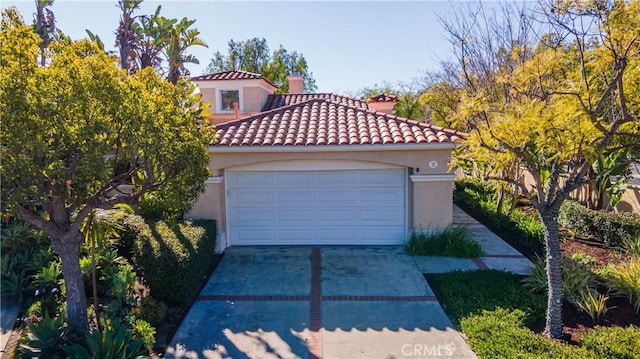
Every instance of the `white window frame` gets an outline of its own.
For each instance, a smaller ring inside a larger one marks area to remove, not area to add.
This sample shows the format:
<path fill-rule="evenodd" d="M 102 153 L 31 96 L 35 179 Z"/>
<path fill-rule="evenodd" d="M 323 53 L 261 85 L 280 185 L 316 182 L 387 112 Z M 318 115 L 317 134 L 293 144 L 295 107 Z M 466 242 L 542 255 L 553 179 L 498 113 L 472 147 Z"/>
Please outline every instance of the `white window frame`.
<path fill-rule="evenodd" d="M 234 112 L 233 108 L 229 110 L 225 109 L 222 109 L 222 95 L 223 91 L 237 91 L 239 99 L 239 112 L 244 112 L 243 95 L 243 87 L 238 87 L 229 86 L 217 89 L 216 96 L 217 112 L 222 113 L 232 113 Z"/>

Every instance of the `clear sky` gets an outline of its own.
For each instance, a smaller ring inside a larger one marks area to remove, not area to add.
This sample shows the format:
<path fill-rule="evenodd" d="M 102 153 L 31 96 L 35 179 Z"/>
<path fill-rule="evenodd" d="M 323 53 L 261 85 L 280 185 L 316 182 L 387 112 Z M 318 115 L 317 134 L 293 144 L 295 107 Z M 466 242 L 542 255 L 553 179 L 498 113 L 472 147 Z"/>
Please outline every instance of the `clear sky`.
<path fill-rule="evenodd" d="M 210 48 L 194 47 L 191 52 L 200 60 L 200 65 L 188 65 L 192 75 L 201 75 L 216 49 L 225 53 L 229 39 L 244 40 L 254 37 L 264 37 L 273 51 L 281 44 L 288 50 L 301 52 L 307 60 L 320 92 L 332 92 L 343 93 L 386 82 L 396 85 L 421 77 L 425 70 L 437 69 L 439 59 L 450 57 L 451 49 L 437 17 L 453 11 L 450 1 L 295 1 L 157 1 L 145 0 L 137 14 L 152 14 L 158 5 L 162 5 L 161 15 L 169 17 L 196 19 L 194 26 L 202 32 L 200 36 Z M 52 8 L 56 18 L 57 27 L 74 39 L 86 37 L 85 28 L 100 36 L 108 48 L 116 42 L 114 33 L 120 17 L 115 1 L 74 1 L 56 0 Z M 2 8 L 16 6 L 28 23 L 32 22 L 35 9 L 34 1 L 2 1 Z"/>

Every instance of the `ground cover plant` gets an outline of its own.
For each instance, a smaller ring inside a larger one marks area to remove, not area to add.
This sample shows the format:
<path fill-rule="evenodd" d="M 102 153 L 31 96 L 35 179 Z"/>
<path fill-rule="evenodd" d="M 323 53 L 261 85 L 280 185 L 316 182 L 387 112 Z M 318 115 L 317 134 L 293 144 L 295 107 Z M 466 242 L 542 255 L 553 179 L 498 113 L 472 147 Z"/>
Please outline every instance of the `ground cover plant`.
<path fill-rule="evenodd" d="M 441 231 L 412 231 L 405 244 L 405 249 L 408 254 L 413 255 L 438 256 L 445 256 L 467 258 L 480 257 L 483 253 L 481 246 L 476 240 L 472 238 L 469 229 L 463 226 L 450 226 Z"/>

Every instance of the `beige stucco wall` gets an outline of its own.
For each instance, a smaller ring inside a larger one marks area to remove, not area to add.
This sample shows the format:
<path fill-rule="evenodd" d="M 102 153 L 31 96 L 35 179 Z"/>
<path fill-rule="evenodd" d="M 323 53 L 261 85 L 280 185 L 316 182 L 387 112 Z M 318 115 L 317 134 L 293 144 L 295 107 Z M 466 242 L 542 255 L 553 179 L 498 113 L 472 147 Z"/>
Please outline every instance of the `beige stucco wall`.
<path fill-rule="evenodd" d="M 420 229 L 424 230 L 445 228 L 452 223 L 453 200 L 452 202 L 453 190 L 452 181 L 430 181 L 426 182 L 416 182 L 412 183 L 411 196 L 411 204 L 412 210 L 410 214 L 411 218 L 410 226 L 414 229 Z"/>
<path fill-rule="evenodd" d="M 629 186 L 623 195 L 620 202 L 616 205 L 616 210 L 622 212 L 627 212 L 640 213 L 640 187 L 636 186 Z"/>
<path fill-rule="evenodd" d="M 243 112 L 248 113 L 253 113 L 260 112 L 269 94 L 265 89 L 258 87 L 243 87 L 243 106 L 244 104 Z"/>

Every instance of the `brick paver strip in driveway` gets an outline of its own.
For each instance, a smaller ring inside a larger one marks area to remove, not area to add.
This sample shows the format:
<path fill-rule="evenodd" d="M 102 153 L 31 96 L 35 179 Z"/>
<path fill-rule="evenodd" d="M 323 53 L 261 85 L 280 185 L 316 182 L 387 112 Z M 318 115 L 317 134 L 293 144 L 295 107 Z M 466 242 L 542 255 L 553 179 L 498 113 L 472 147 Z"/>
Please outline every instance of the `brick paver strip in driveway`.
<path fill-rule="evenodd" d="M 411 258 L 395 247 L 323 247 L 319 248 L 299 247 L 231 247 L 177 331 L 166 354 L 170 358 L 372 358 L 376 357 L 413 358 L 433 358 L 437 357 L 476 358 L 458 332 L 452 329 L 452 325 Z"/>

